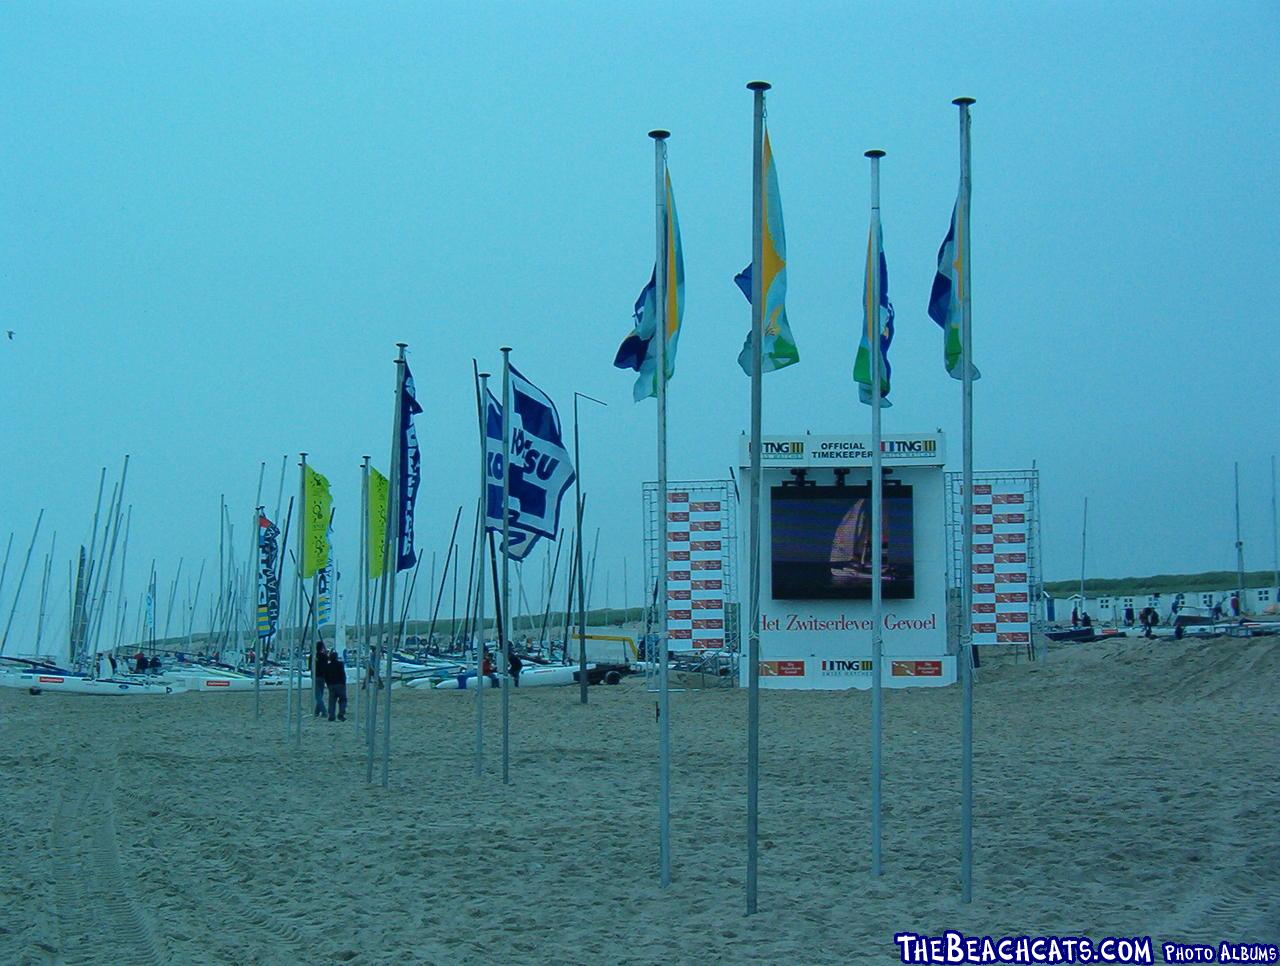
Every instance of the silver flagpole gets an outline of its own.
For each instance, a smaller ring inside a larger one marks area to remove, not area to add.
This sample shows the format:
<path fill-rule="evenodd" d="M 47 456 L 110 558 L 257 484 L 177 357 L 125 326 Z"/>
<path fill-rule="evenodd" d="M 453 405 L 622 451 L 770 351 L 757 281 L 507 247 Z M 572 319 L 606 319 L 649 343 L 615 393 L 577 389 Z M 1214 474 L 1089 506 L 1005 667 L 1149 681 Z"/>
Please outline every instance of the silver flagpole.
<path fill-rule="evenodd" d="M 583 520 L 583 508 L 581 490 L 581 466 L 579 440 L 579 412 L 578 403 L 579 393 L 575 390 L 573 403 L 574 419 L 575 518 L 576 533 L 581 533 Z M 586 668 L 585 627 L 585 614 L 580 594 L 579 607 L 579 669 L 580 703 L 586 705 L 589 699 Z M 581 574 L 581 541 L 575 539 L 574 551 L 577 571 Z"/>
<path fill-rule="evenodd" d="M 868 248 L 866 304 L 868 345 L 872 370 L 871 417 L 872 435 L 871 501 L 872 579 L 872 730 L 871 768 L 871 863 L 873 876 L 880 876 L 882 871 L 882 729 L 883 709 L 882 686 L 883 663 L 882 630 L 883 592 L 882 580 L 883 554 L 883 487 L 881 441 L 881 390 L 882 382 L 881 323 L 880 319 L 881 285 L 878 238 L 880 217 L 880 160 L 886 152 L 879 150 L 871 150 L 864 153 L 870 159 L 871 179 L 871 224 Z"/>
<path fill-rule="evenodd" d="M 258 659 L 258 653 L 261 648 L 261 639 L 258 635 L 256 617 L 257 595 L 257 585 L 261 578 L 259 537 L 260 533 L 260 515 L 265 512 L 265 507 L 261 505 L 262 489 L 266 463 L 261 461 L 259 478 L 252 523 L 250 528 L 251 550 L 248 558 L 250 567 L 254 574 L 253 582 L 254 594 L 246 594 L 246 606 L 250 631 L 249 632 L 255 655 L 254 704 L 255 719 L 260 718 L 260 677 Z"/>
<path fill-rule="evenodd" d="M 502 684 L 502 776 L 504 784 L 509 784 L 509 745 L 510 631 L 512 624 L 510 616 L 509 571 L 509 516 L 510 476 L 509 469 L 510 447 L 510 413 L 511 409 L 510 368 L 509 357 L 512 347 L 504 346 L 500 349 L 503 360 L 502 417 L 502 542 L 501 623 L 499 629 L 499 640 L 502 650 L 501 680 Z"/>
<path fill-rule="evenodd" d="M 253 584 L 254 592 L 250 597 L 248 604 L 251 616 L 250 630 L 255 658 L 254 665 L 254 700 L 255 720 L 260 717 L 260 691 L 262 638 L 258 631 L 256 616 L 259 583 L 263 583 L 263 591 L 265 595 L 265 585 L 261 565 L 261 549 L 259 542 L 261 532 L 260 517 L 265 514 L 265 506 L 258 505 L 255 510 L 253 524 L 250 529 L 253 536 L 253 552 L 249 557 L 254 575 Z M 259 503 L 261 497 L 259 486 Z"/>
<path fill-rule="evenodd" d="M 370 456 L 363 455 L 361 469 L 360 546 L 357 583 L 357 684 L 354 709 L 355 735 L 359 743 L 362 727 L 361 709 L 362 693 L 369 684 L 366 653 L 368 629 L 367 607 L 369 554 L 368 543 L 370 526 L 368 513 L 369 501 L 369 470 Z"/>
<path fill-rule="evenodd" d="M 476 672 L 476 715 L 475 770 L 477 777 L 483 774 L 483 761 L 484 689 L 483 662 L 485 647 L 485 591 L 485 540 L 487 529 L 487 452 L 488 448 L 487 437 L 488 373 L 479 373 L 480 389 L 479 410 L 481 454 L 479 549 L 476 600 L 476 621 L 474 626 L 477 633 L 475 649 Z"/>
<path fill-rule="evenodd" d="M 666 140 L 670 135 L 666 130 L 652 130 L 648 134 L 655 142 L 656 248 L 654 302 L 655 306 L 657 428 L 658 456 L 659 543 L 658 596 L 660 637 L 659 642 L 659 839 L 660 885 L 664 889 L 670 884 L 670 756 L 667 583 L 668 568 L 666 398 L 666 352 L 667 330 L 666 310 L 667 238 L 666 187 Z M 577 560 L 581 561 L 581 527 L 578 531 Z M 581 564 L 577 569 L 581 580 Z"/>
<path fill-rule="evenodd" d="M 579 609 L 579 670 L 580 704 L 588 704 L 588 688 L 587 659 L 585 639 L 586 627 L 586 603 L 583 583 L 581 576 L 583 572 L 582 553 L 582 540 L 575 540 L 576 568 L 579 576 L 578 585 Z M 581 466 L 579 442 L 579 423 L 578 400 L 582 398 L 607 407 L 607 403 L 581 392 L 574 391 L 574 460 L 575 482 L 576 524 L 577 533 L 581 534 L 582 530 L 584 505 L 581 493 Z"/>
<path fill-rule="evenodd" d="M 762 360 L 764 306 L 763 277 L 763 156 L 765 93 L 772 85 L 762 81 L 753 81 L 746 86 L 754 93 L 752 234 L 752 343 L 749 522 L 749 552 L 747 766 L 747 854 L 746 903 L 748 916 L 757 912 L 759 759 L 760 551 Z"/>
<path fill-rule="evenodd" d="M 306 497 L 306 459 L 307 455 L 304 451 L 300 456 L 299 505 L 301 509 L 297 539 L 297 559 L 295 563 L 296 580 L 295 589 L 297 600 L 297 624 L 294 663 L 297 669 L 296 678 L 297 689 L 295 714 L 296 730 L 296 742 L 300 747 L 303 718 L 302 712 L 303 694 L 303 670 L 305 666 L 305 642 L 303 638 L 305 629 L 304 610 L 307 606 L 304 585 L 303 570 L 305 566 L 305 548 L 306 516 L 309 512 Z M 314 688 L 314 677 L 311 686 Z"/>
<path fill-rule="evenodd" d="M 973 390 L 972 365 L 970 211 L 971 183 L 970 160 L 970 121 L 969 106 L 974 103 L 974 98 L 960 97 L 952 101 L 959 108 L 961 153 L 961 196 L 956 243 L 961 253 L 962 361 L 963 389 L 963 464 L 962 479 L 963 501 L 962 537 L 963 543 L 961 648 L 957 658 L 962 682 L 962 829 L 961 874 L 962 902 L 968 904 L 972 898 L 972 820 L 973 798 L 972 754 L 973 734 L 972 597 L 973 544 L 972 535 L 973 497 Z"/>
<path fill-rule="evenodd" d="M 384 712 L 383 756 L 381 785 L 387 789 L 389 781 L 392 679 L 393 662 L 399 627 L 395 620 L 395 595 L 399 551 L 403 515 L 400 511 L 401 494 L 400 489 L 400 445 L 402 430 L 405 351 L 407 344 L 397 343 L 398 355 L 396 362 L 396 406 L 393 422 L 393 438 L 389 487 L 387 539 L 387 560 L 389 564 L 388 607 L 387 613 L 391 620 L 392 635 L 388 641 L 386 664 L 386 696 Z"/>

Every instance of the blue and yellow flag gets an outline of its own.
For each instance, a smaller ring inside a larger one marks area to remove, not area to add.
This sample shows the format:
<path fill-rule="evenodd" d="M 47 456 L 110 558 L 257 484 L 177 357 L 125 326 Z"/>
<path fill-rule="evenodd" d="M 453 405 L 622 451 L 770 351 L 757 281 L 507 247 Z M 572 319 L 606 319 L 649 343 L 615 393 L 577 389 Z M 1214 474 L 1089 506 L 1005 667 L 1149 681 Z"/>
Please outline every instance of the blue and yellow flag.
<path fill-rule="evenodd" d="M 874 393 L 874 376 L 872 365 L 871 345 L 878 344 L 880 356 L 880 386 L 881 408 L 889 407 L 890 377 L 891 370 L 888 357 L 888 351 L 894 336 L 894 309 L 889 299 L 887 264 L 884 253 L 881 227 L 877 216 L 870 230 L 864 280 L 864 321 L 860 344 L 855 361 L 854 378 L 859 384 L 860 401 L 871 406 Z"/>
<path fill-rule="evenodd" d="M 947 371 L 954 379 L 963 379 L 962 309 L 963 303 L 964 268 L 969 254 L 964 249 L 964 223 L 968 216 L 968 203 L 962 192 L 953 208 L 948 232 L 939 250 L 937 269 L 931 292 L 928 314 L 944 331 L 944 357 Z M 973 379 L 979 378 L 978 369 L 969 363 Z"/>
<path fill-rule="evenodd" d="M 656 295 L 656 264 L 651 278 L 635 303 L 633 314 L 633 331 L 624 341 L 615 355 L 614 366 L 621 369 L 630 369 L 640 373 L 632 390 L 635 401 L 657 396 L 656 374 L 658 347 L 654 339 L 657 312 Z M 666 246 L 665 313 L 667 336 L 665 351 L 666 380 L 673 376 L 684 303 L 684 271 L 682 247 L 669 172 L 666 176 Z"/>
<path fill-rule="evenodd" d="M 762 371 L 767 372 L 783 368 L 799 361 L 798 351 L 787 319 L 785 307 L 786 283 L 786 255 L 785 236 L 777 175 L 767 129 L 764 135 L 762 173 L 762 231 L 764 314 L 762 356 Z M 754 265 L 750 264 L 733 279 L 748 300 L 752 301 Z M 752 371 L 751 347 L 752 337 L 750 331 L 738 359 L 740 367 L 750 376 Z"/>

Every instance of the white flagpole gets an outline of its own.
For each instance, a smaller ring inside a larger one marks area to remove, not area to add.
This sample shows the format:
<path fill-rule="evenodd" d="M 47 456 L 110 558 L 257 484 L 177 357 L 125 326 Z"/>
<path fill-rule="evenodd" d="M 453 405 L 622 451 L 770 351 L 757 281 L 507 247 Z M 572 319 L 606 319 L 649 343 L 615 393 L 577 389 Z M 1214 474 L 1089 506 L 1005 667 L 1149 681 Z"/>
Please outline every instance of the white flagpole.
<path fill-rule="evenodd" d="M 883 564 L 883 487 L 881 441 L 881 407 L 882 367 L 880 307 L 881 299 L 881 282 L 878 243 L 880 215 L 880 160 L 886 152 L 879 150 L 871 150 L 864 153 L 870 159 L 871 181 L 871 221 L 867 269 L 867 335 L 872 374 L 871 413 L 872 437 L 871 499 L 872 583 L 872 727 L 871 770 L 871 861 L 873 877 L 882 874 L 882 727 L 883 711 L 882 684 L 883 667 L 882 626 L 883 596 L 882 576 Z"/>
<path fill-rule="evenodd" d="M 381 783 L 385 789 L 389 785 L 392 674 L 395 646 L 398 637 L 399 625 L 395 618 L 395 595 L 399 548 L 403 516 L 400 512 L 400 446 L 402 430 L 403 399 L 406 343 L 397 343 L 398 355 L 396 362 L 396 407 L 393 419 L 393 440 L 390 467 L 386 561 L 389 565 L 388 606 L 387 613 L 390 617 L 391 636 L 388 641 L 386 665 L 386 696 L 384 714 L 383 757 Z"/>
<path fill-rule="evenodd" d="M 294 660 L 296 667 L 297 702 L 295 712 L 296 732 L 296 743 L 300 747 L 303 717 L 302 713 L 303 693 L 302 678 L 305 665 L 304 614 L 306 599 L 304 584 L 306 516 L 309 510 L 306 498 L 306 461 L 307 453 L 303 452 L 300 456 L 299 503 L 301 511 L 297 536 L 296 587 L 297 605 L 297 624 Z M 314 688 L 314 675 L 318 669 L 313 669 L 312 687 Z"/>
<path fill-rule="evenodd" d="M 972 751 L 973 735 L 972 596 L 973 558 L 972 520 L 973 514 L 973 403 L 971 305 L 970 198 L 971 194 L 969 106 L 974 102 L 974 98 L 960 97 L 952 101 L 959 108 L 961 156 L 961 186 L 956 243 L 961 251 L 962 363 L 963 389 L 963 434 L 962 605 L 963 620 L 957 659 L 962 682 L 962 823 L 961 878 L 962 902 L 968 904 L 972 898 L 972 814 L 973 800 Z"/>
<path fill-rule="evenodd" d="M 659 840 L 660 886 L 665 889 L 670 883 L 670 796 L 669 705 L 667 579 L 668 568 L 666 404 L 666 272 L 666 139 L 671 135 L 666 130 L 654 129 L 648 134 L 654 141 L 655 159 L 656 250 L 654 303 L 655 307 L 655 335 L 657 342 L 656 378 L 658 463 L 659 537 L 658 599 L 660 629 L 659 652 Z M 579 528 L 577 558 L 581 560 L 581 532 Z"/>
<path fill-rule="evenodd" d="M 258 636 L 256 616 L 258 583 L 262 580 L 260 562 L 261 550 L 259 546 L 260 528 L 260 515 L 265 512 L 265 508 L 261 506 L 262 490 L 266 464 L 264 460 L 260 464 L 260 471 L 252 523 L 250 528 L 251 552 L 248 559 L 249 565 L 255 572 L 252 584 L 254 592 L 246 595 L 246 605 L 249 628 L 249 638 L 252 643 L 255 656 L 254 707 L 256 719 L 260 717 L 260 676 L 257 665 L 257 655 L 261 648 L 261 640 Z"/>
<path fill-rule="evenodd" d="M 500 669 L 502 688 L 502 722 L 503 742 L 502 775 L 504 784 L 509 784 L 509 743 L 510 631 L 512 624 L 510 616 L 509 571 L 509 507 L 510 485 L 509 461 L 510 455 L 510 421 L 511 405 L 509 345 L 500 348 L 503 357 L 502 450 L 502 510 L 503 514 L 502 527 L 503 544 L 502 548 L 501 623 L 499 630 L 499 638 L 502 648 L 502 665 Z"/>
<path fill-rule="evenodd" d="M 489 373 L 481 372 L 479 376 L 480 385 L 479 404 L 479 420 L 481 449 L 480 510 L 476 604 L 476 621 L 474 625 L 476 674 L 476 704 L 475 772 L 478 777 L 483 774 L 484 683 L 483 662 L 485 647 L 485 614 L 484 599 L 487 517 L 487 466 L 488 452 L 487 419 Z"/>
<path fill-rule="evenodd" d="M 754 93 L 752 235 L 752 344 L 749 521 L 749 552 L 747 764 L 747 852 L 746 903 L 748 916 L 757 912 L 759 753 L 760 570 L 761 434 L 762 390 L 762 351 L 764 327 L 763 218 L 763 156 L 765 93 L 772 85 L 762 81 L 753 81 L 746 86 Z"/>
<path fill-rule="evenodd" d="M 354 707 L 355 735 L 359 743 L 362 728 L 361 709 L 361 693 L 369 683 L 366 652 L 368 633 L 367 609 L 369 556 L 368 543 L 370 529 L 369 514 L 369 472 L 370 456 L 363 455 L 361 467 L 361 491 L 359 568 L 357 582 L 357 684 Z"/>
<path fill-rule="evenodd" d="M 578 655 L 580 704 L 588 704 L 588 693 L 587 655 L 585 642 L 587 605 L 584 582 L 581 578 L 583 573 L 582 548 L 582 539 L 575 539 L 575 544 L 578 599 L 578 626 L 579 642 Z M 584 503 L 584 499 L 581 492 L 581 478 L 582 470 L 580 456 L 578 399 L 582 398 L 607 407 L 607 403 L 581 392 L 574 391 L 574 455 L 576 534 L 582 534 Z"/>

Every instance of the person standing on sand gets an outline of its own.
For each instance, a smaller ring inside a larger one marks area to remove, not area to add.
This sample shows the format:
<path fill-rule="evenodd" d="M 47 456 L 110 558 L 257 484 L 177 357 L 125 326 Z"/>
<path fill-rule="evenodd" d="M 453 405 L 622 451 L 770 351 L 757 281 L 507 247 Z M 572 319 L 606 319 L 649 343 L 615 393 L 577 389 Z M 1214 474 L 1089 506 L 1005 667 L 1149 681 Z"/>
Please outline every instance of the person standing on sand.
<path fill-rule="evenodd" d="M 1144 630 L 1143 635 L 1146 638 L 1153 638 L 1153 628 L 1158 621 L 1158 615 L 1154 608 L 1148 607 L 1143 609 L 1140 615 L 1140 619 Z"/>
<path fill-rule="evenodd" d="M 515 651 L 511 651 L 509 655 L 508 672 L 513 679 L 514 686 L 518 688 L 520 676 L 523 666 L 523 661 Z"/>
<path fill-rule="evenodd" d="M 314 717 L 319 717 L 326 713 L 325 698 L 326 673 L 329 657 L 322 641 L 317 641 L 316 644 L 312 670 L 313 679 Z"/>
<path fill-rule="evenodd" d="M 347 706 L 346 673 L 345 664 L 336 651 L 331 652 L 325 664 L 325 682 L 329 688 L 328 721 L 334 721 L 336 711 L 338 721 L 345 721 L 345 714 Z"/>

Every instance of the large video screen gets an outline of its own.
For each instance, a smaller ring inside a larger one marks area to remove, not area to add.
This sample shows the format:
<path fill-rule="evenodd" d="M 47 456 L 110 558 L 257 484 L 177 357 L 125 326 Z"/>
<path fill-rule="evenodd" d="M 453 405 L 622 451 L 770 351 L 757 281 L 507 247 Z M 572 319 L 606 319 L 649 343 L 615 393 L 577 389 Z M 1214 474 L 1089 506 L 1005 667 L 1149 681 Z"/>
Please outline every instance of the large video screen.
<path fill-rule="evenodd" d="M 856 486 L 775 487 L 771 489 L 772 571 L 772 594 L 775 599 L 870 599 L 872 578 L 872 526 L 870 485 Z M 883 489 L 882 595 L 886 599 L 906 599 L 914 597 L 913 510 L 911 486 L 891 485 Z"/>

